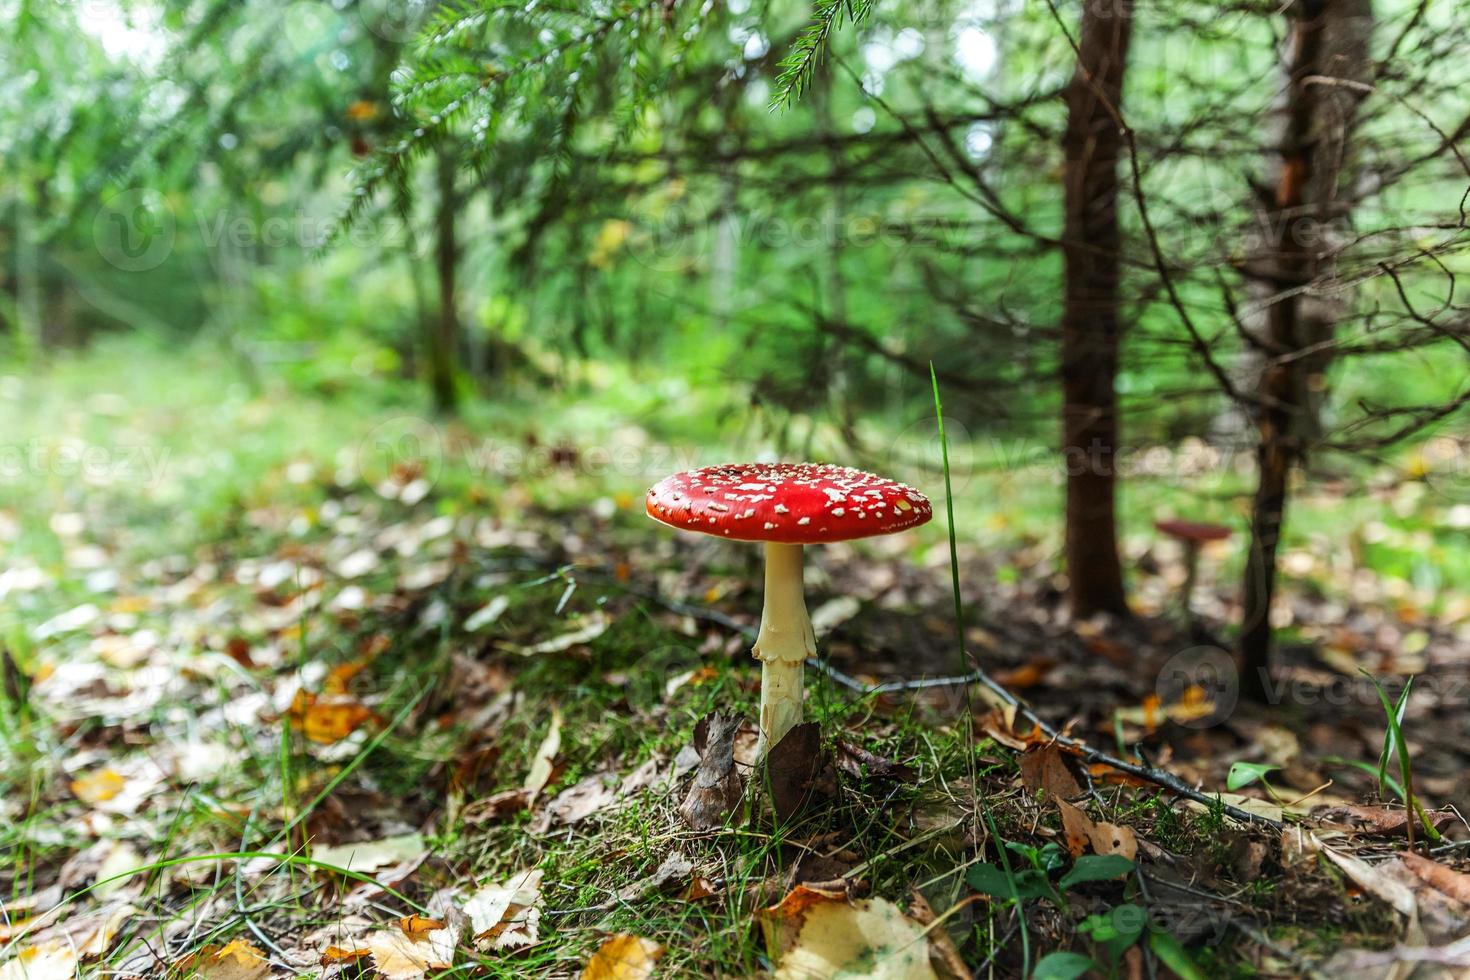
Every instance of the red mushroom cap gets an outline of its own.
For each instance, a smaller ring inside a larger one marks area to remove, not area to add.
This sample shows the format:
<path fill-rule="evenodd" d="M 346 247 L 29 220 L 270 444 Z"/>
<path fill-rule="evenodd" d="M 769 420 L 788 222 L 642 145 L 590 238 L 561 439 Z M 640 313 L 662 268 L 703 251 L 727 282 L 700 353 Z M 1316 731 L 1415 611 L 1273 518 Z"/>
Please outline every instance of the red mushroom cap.
<path fill-rule="evenodd" d="M 855 469 L 829 464 L 722 464 L 676 474 L 661 481 L 647 492 L 646 509 L 649 517 L 674 527 L 737 540 L 806 544 L 839 541 L 892 533 L 926 523 L 933 517 L 930 500 L 910 486 Z"/>
<path fill-rule="evenodd" d="M 1232 530 L 1227 526 L 1176 519 L 1155 521 L 1155 527 L 1159 532 L 1183 541 L 1205 542 L 1225 540 L 1231 536 Z"/>

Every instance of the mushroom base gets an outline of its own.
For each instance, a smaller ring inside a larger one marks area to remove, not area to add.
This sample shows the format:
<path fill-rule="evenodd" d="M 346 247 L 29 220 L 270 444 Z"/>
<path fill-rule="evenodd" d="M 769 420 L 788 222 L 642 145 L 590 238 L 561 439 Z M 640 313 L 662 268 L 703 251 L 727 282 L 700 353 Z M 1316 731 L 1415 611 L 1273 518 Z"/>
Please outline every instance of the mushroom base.
<path fill-rule="evenodd" d="M 759 754 L 763 754 L 793 727 L 801 722 L 803 715 L 804 661 L 816 652 L 815 637 L 804 600 L 803 581 L 803 545 L 768 542 L 765 546 L 766 563 L 764 604 L 759 632 L 751 653 L 762 663 Z"/>

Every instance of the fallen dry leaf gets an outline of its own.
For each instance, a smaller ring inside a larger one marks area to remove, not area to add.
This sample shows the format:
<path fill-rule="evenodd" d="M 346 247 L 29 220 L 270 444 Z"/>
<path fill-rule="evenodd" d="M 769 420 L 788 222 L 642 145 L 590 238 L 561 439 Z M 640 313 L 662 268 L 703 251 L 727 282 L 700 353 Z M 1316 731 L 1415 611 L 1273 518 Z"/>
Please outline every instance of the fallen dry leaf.
<path fill-rule="evenodd" d="M 855 778 L 876 778 L 889 779 L 901 782 L 911 782 L 916 778 L 916 774 L 910 766 L 888 759 L 853 743 L 839 739 L 835 762 L 838 768 Z"/>
<path fill-rule="evenodd" d="M 180 975 L 199 980 L 262 980 L 270 975 L 270 966 L 263 952 L 254 946 L 242 940 L 234 940 L 223 947 L 207 946 L 175 964 L 174 969 Z"/>
<path fill-rule="evenodd" d="M 105 768 L 85 774 L 70 783 L 71 792 L 82 802 L 93 804 L 101 803 L 113 799 L 122 791 L 125 785 L 125 778 L 111 769 Z"/>
<path fill-rule="evenodd" d="M 927 900 L 915 887 L 910 893 L 909 914 L 921 925 L 925 927 L 929 939 L 931 965 L 942 980 L 970 980 L 972 976 L 950 934 Z"/>
<path fill-rule="evenodd" d="M 663 953 L 664 947 L 653 940 L 628 934 L 609 936 L 589 960 L 581 975 L 582 980 L 645 980 L 653 975 L 656 963 Z"/>
<path fill-rule="evenodd" d="M 1020 690 L 1036 686 L 1059 664 L 1055 658 L 1043 655 L 1035 658 L 1022 666 L 997 673 L 994 678 L 998 684 L 1011 691 Z"/>
<path fill-rule="evenodd" d="M 924 927 L 887 900 L 877 897 L 852 901 L 800 884 L 777 905 L 757 913 L 765 935 L 768 954 L 776 965 L 775 980 L 807 980 L 845 976 L 859 976 L 881 980 L 936 980 Z"/>
<path fill-rule="evenodd" d="M 335 946 L 328 946 L 322 953 L 320 959 L 320 965 L 327 966 L 335 964 L 355 962 L 371 955 L 371 948 L 360 948 L 346 949 Z"/>
<path fill-rule="evenodd" d="M 476 943 L 495 949 L 511 949 L 532 944 L 538 939 L 542 899 L 540 891 L 542 870 L 530 869 L 512 876 L 506 882 L 484 886 L 464 905 L 463 911 L 469 917 Z"/>
<path fill-rule="evenodd" d="M 559 750 L 562 724 L 562 716 L 559 709 L 553 707 L 551 724 L 547 734 L 535 754 L 523 786 L 524 790 L 529 794 L 531 803 L 550 780 L 554 771 L 554 759 Z"/>
<path fill-rule="evenodd" d="M 607 616 L 600 611 L 590 616 L 588 622 L 580 628 L 533 645 L 513 647 L 515 651 L 525 656 L 539 655 L 564 651 L 578 645 L 587 643 L 601 636 L 608 628 L 610 624 Z"/>
<path fill-rule="evenodd" d="M 625 887 L 620 891 L 619 896 L 623 901 L 631 901 L 656 892 L 667 890 L 668 886 L 684 881 L 693 870 L 693 863 L 681 852 L 671 851 L 651 875 Z"/>
<path fill-rule="evenodd" d="M 734 767 L 734 737 L 740 726 L 739 718 L 723 716 L 716 711 L 702 719 L 695 728 L 694 743 L 701 759 L 689 791 L 678 811 L 685 823 L 695 830 L 711 830 L 723 825 L 739 804 L 742 793 L 740 778 Z"/>
<path fill-rule="evenodd" d="M 0 965 L 0 980 L 71 980 L 76 975 L 77 955 L 68 943 L 58 940 L 27 947 Z"/>
<path fill-rule="evenodd" d="M 375 713 L 352 697 L 343 695 L 320 696 L 304 691 L 298 691 L 288 712 L 291 721 L 309 740 L 322 744 L 329 744 L 341 741 L 368 722 L 376 719 Z"/>
<path fill-rule="evenodd" d="M 1342 870 L 1351 880 L 1365 891 L 1388 904 L 1402 915 L 1412 916 L 1418 907 L 1412 890 L 1402 883 L 1379 871 L 1373 866 L 1352 855 L 1323 845 L 1317 840 L 1321 853 Z"/>
<path fill-rule="evenodd" d="M 812 609 L 809 616 L 814 634 L 820 639 L 837 627 L 851 619 L 860 611 L 861 603 L 855 596 L 845 595 L 833 598 Z"/>
<path fill-rule="evenodd" d="M 498 821 L 528 808 L 531 802 L 531 795 L 524 787 L 502 792 L 468 804 L 461 815 L 464 822 L 468 824 L 478 824 Z"/>
<path fill-rule="evenodd" d="M 447 969 L 453 965 L 458 938 L 453 929 L 438 930 L 419 936 L 409 936 L 398 928 L 375 931 L 367 937 L 367 947 L 377 973 L 386 980 L 417 980 L 432 971 Z"/>
<path fill-rule="evenodd" d="M 696 902 L 721 895 L 722 891 L 712 879 L 698 875 L 691 876 L 689 885 L 679 897 L 685 902 Z"/>
<path fill-rule="evenodd" d="M 617 800 L 617 790 L 608 784 L 610 777 L 608 773 L 599 772 L 590 775 L 563 791 L 547 806 L 545 814 L 548 822 L 573 825 L 609 806 Z"/>
<path fill-rule="evenodd" d="M 1137 836 L 1131 828 L 1102 821 L 1094 821 L 1081 809 L 1059 798 L 1054 800 L 1061 814 L 1068 848 L 1074 857 L 1080 856 L 1089 848 L 1099 855 L 1118 854 L 1133 861 L 1136 857 L 1138 848 Z"/>
<path fill-rule="evenodd" d="M 398 926 L 408 936 L 420 936 L 430 932 L 446 929 L 446 924 L 443 920 L 423 917 L 415 914 L 399 918 L 397 922 Z"/>
<path fill-rule="evenodd" d="M 790 820 L 807 808 L 814 800 L 830 795 L 835 788 L 821 744 L 820 726 L 814 721 L 793 726 L 768 752 L 764 768 L 762 785 L 768 792 L 776 815 L 782 821 Z"/>
<path fill-rule="evenodd" d="M 1084 790 L 1072 770 L 1072 758 L 1053 742 L 1033 747 L 1023 753 L 1019 761 L 1021 776 L 1024 785 L 1034 792 L 1039 790 L 1056 799 L 1070 800 L 1083 794 Z"/>
<path fill-rule="evenodd" d="M 1405 852 L 1399 856 L 1406 866 L 1417 876 L 1438 891 L 1470 907 L 1470 875 L 1459 872 L 1412 852 Z"/>
<path fill-rule="evenodd" d="M 1325 828 L 1344 832 L 1375 836 L 1403 836 L 1409 823 L 1409 810 L 1380 806 L 1343 804 L 1345 805 L 1315 807 L 1309 815 Z M 1444 811 L 1426 811 L 1431 823 L 1438 829 L 1456 820 L 1455 813 Z"/>
<path fill-rule="evenodd" d="M 1019 751 L 1023 751 L 1038 738 L 1038 732 L 1033 730 L 1024 734 L 1015 731 L 1016 706 L 1007 704 L 993 708 L 985 714 L 976 719 L 975 723 L 978 730 L 998 743 Z"/>
<path fill-rule="evenodd" d="M 92 892 L 97 898 L 106 898 L 123 890 L 134 883 L 133 873 L 146 866 L 149 862 L 131 845 L 126 842 L 115 842 L 98 867 Z"/>
<path fill-rule="evenodd" d="M 415 833 L 377 840 L 330 846 L 314 847 L 311 855 L 314 861 L 360 873 L 365 873 L 422 857 L 427 851 L 421 834 Z"/>

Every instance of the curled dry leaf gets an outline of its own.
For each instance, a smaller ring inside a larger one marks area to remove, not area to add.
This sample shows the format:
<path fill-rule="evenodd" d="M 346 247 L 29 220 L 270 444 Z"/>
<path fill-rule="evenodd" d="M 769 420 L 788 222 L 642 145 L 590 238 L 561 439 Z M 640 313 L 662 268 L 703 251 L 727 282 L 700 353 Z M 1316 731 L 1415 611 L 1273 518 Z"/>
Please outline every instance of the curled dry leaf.
<path fill-rule="evenodd" d="M 714 829 L 724 824 L 740 802 L 743 788 L 734 765 L 734 738 L 740 726 L 739 718 L 723 716 L 717 712 L 704 717 L 696 726 L 694 742 L 701 759 L 690 789 L 678 812 L 691 828 L 702 831 Z"/>
<path fill-rule="evenodd" d="M 560 748 L 562 717 L 560 710 L 553 707 L 551 724 L 547 734 L 538 748 L 523 786 L 532 801 L 549 782 L 554 772 L 554 760 Z"/>
<path fill-rule="evenodd" d="M 1402 861 L 1415 875 L 1441 893 L 1465 905 L 1470 908 L 1470 875 L 1459 872 L 1412 852 L 1406 852 L 1401 855 Z"/>
<path fill-rule="evenodd" d="M 415 914 L 399 918 L 397 922 L 398 926 L 408 936 L 420 936 L 431 932 L 445 929 L 447 925 L 443 920 L 423 917 Z"/>
<path fill-rule="evenodd" d="M 776 965 L 775 980 L 808 980 L 820 977 L 861 976 L 878 980 L 935 980 L 925 928 L 892 903 L 879 897 L 851 901 L 801 884 L 787 894 L 780 904 L 758 913 L 770 957 Z"/>
<path fill-rule="evenodd" d="M 589 960 L 581 975 L 582 980 L 644 980 L 653 976 L 655 965 L 664 952 L 664 947 L 653 940 L 628 934 L 609 936 Z"/>
<path fill-rule="evenodd" d="M 631 901 L 652 893 L 664 891 L 685 881 L 693 871 L 693 863 L 685 855 L 678 851 L 671 851 L 655 871 L 649 876 L 625 887 L 618 895 L 623 901 Z"/>
<path fill-rule="evenodd" d="M 476 943 L 484 947 L 500 950 L 517 948 L 535 943 L 538 937 L 542 900 L 540 890 L 542 870 L 530 869 L 512 876 L 506 882 L 484 886 L 464 905 L 463 911 L 469 917 Z"/>
<path fill-rule="evenodd" d="M 593 614 L 583 626 L 575 630 L 549 639 L 533 645 L 512 647 L 515 651 L 525 656 L 529 656 L 561 652 L 578 645 L 587 643 L 599 637 L 608 629 L 609 619 L 605 614 L 598 612 Z"/>
<path fill-rule="evenodd" d="M 486 798 L 472 802 L 466 806 L 461 816 L 465 824 L 476 824 L 497 822 L 528 808 L 531 801 L 531 794 L 524 787 L 498 793 Z"/>
<path fill-rule="evenodd" d="M 1015 730 L 1016 709 L 1014 705 L 1006 704 L 994 708 L 975 720 L 975 724 L 978 731 L 1000 744 L 1019 751 L 1025 750 L 1029 744 L 1037 740 L 1039 733 L 1035 730 L 1025 733 L 1020 733 Z"/>
<path fill-rule="evenodd" d="M 1138 847 L 1137 837 L 1131 828 L 1102 821 L 1094 821 L 1081 809 L 1061 799 L 1054 800 L 1061 814 L 1069 851 L 1076 857 L 1086 852 L 1089 848 L 1099 855 L 1118 854 L 1132 861 L 1136 858 Z"/>
<path fill-rule="evenodd" d="M 1326 829 L 1372 836 L 1401 836 L 1405 834 L 1410 818 L 1409 811 L 1381 806 L 1357 805 L 1346 804 L 1342 805 L 1317 807 L 1312 810 L 1311 817 Z M 1456 819 L 1455 814 L 1447 811 L 1426 811 L 1426 815 L 1437 830 Z"/>
<path fill-rule="evenodd" d="M 328 946 L 322 952 L 319 963 L 323 966 L 328 966 L 336 964 L 353 963 L 371 955 L 371 948 L 357 948 L 347 949 L 336 946 Z"/>
<path fill-rule="evenodd" d="M 838 768 L 855 778 L 875 778 L 886 779 L 907 783 L 915 780 L 916 774 L 911 767 L 879 755 L 851 742 L 840 740 L 837 745 L 838 750 L 835 761 Z"/>
<path fill-rule="evenodd" d="M 1313 836 L 1323 855 L 1344 872 L 1346 876 L 1365 891 L 1388 904 L 1401 914 L 1407 916 L 1413 916 L 1417 909 L 1417 901 L 1412 890 L 1408 886 L 1353 855 L 1326 846 Z"/>
<path fill-rule="evenodd" d="M 940 921 L 929 902 L 915 887 L 910 893 L 909 913 L 918 923 L 926 928 L 929 939 L 931 965 L 942 980 L 971 980 L 971 974 L 944 923 Z"/>

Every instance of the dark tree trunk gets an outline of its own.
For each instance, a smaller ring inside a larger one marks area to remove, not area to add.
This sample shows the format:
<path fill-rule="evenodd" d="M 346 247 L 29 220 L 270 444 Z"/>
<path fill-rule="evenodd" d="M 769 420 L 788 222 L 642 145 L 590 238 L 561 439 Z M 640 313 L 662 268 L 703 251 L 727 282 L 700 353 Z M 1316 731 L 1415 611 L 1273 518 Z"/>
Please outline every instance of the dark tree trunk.
<path fill-rule="evenodd" d="M 436 412 L 453 414 L 458 407 L 457 366 L 459 351 L 459 323 L 457 313 L 457 271 L 458 253 L 456 233 L 456 209 L 458 205 L 455 185 L 456 163 L 454 153 L 443 147 L 438 154 L 438 193 L 436 221 L 436 263 L 439 297 L 438 317 L 429 328 L 429 361 L 430 383 Z"/>
<path fill-rule="evenodd" d="M 1330 302 L 1315 298 L 1303 288 L 1327 271 L 1334 226 L 1346 220 L 1346 207 L 1337 201 L 1351 123 L 1362 90 L 1333 80 L 1362 83 L 1369 73 L 1370 0 L 1296 0 L 1288 59 L 1289 80 L 1274 201 L 1265 214 L 1263 267 L 1267 270 L 1266 288 L 1277 298 L 1267 309 L 1261 346 L 1267 358 L 1257 385 L 1258 485 L 1252 509 L 1251 540 L 1245 571 L 1240 649 L 1243 693 L 1259 699 L 1266 693 L 1271 647 L 1270 612 L 1276 585 L 1277 551 L 1285 514 L 1292 471 L 1303 463 L 1318 427 L 1318 409 L 1326 366 L 1326 353 L 1307 354 L 1331 339 L 1337 314 Z"/>
<path fill-rule="evenodd" d="M 1120 340 L 1119 293 L 1118 161 L 1123 143 L 1120 114 L 1123 82 L 1132 24 L 1132 0 L 1089 0 L 1083 7 L 1077 68 L 1067 92 L 1068 117 L 1064 139 L 1065 163 L 1065 298 L 1060 369 L 1063 393 L 1063 454 L 1066 467 L 1066 557 L 1072 611 L 1081 617 L 1098 612 L 1128 615 L 1117 541 L 1115 457 L 1119 435 L 1115 380 L 1118 368 Z"/>

